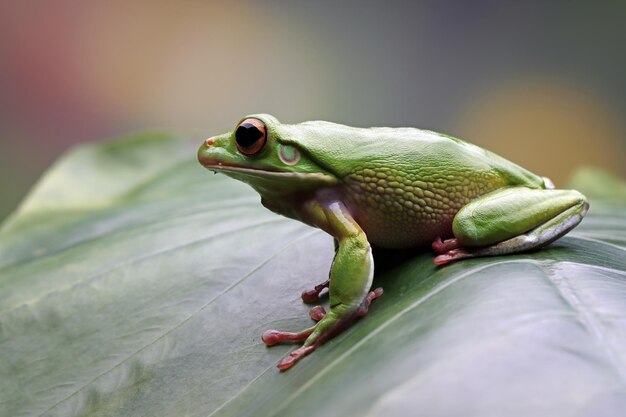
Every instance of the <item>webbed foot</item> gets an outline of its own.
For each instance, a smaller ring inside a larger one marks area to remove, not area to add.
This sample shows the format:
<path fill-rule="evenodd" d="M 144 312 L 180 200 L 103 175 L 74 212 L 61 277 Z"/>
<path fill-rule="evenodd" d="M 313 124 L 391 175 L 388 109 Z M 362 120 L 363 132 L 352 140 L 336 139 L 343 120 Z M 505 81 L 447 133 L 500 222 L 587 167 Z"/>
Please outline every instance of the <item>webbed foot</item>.
<path fill-rule="evenodd" d="M 282 359 L 277 365 L 280 370 L 284 371 L 292 367 L 298 360 L 311 353 L 318 346 L 331 338 L 340 331 L 350 326 L 354 320 L 366 315 L 373 300 L 383 295 L 383 288 L 378 288 L 369 292 L 356 310 L 350 310 L 353 312 L 338 313 L 339 310 L 331 310 L 328 314 L 322 306 L 316 306 L 310 310 L 309 315 L 313 320 L 318 321 L 317 324 L 298 333 L 286 332 L 275 330 L 268 330 L 262 334 L 262 341 L 268 346 L 272 346 L 279 343 L 286 342 L 293 342 L 295 343 L 305 341 L 305 345 L 298 348 Z"/>

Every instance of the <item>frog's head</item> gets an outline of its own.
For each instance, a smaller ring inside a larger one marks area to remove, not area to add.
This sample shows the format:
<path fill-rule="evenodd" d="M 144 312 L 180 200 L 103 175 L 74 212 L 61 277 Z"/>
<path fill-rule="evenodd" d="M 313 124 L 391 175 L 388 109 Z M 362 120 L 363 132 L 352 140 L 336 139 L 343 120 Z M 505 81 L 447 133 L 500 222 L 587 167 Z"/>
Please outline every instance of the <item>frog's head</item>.
<path fill-rule="evenodd" d="M 296 139 L 300 131 L 295 126 L 283 125 L 274 117 L 266 114 L 246 116 L 238 123 L 233 131 L 206 139 L 198 151 L 199 162 L 207 169 L 224 174 L 249 184 L 262 193 L 285 193 L 310 190 L 337 182 L 337 178 L 318 164 Z"/>

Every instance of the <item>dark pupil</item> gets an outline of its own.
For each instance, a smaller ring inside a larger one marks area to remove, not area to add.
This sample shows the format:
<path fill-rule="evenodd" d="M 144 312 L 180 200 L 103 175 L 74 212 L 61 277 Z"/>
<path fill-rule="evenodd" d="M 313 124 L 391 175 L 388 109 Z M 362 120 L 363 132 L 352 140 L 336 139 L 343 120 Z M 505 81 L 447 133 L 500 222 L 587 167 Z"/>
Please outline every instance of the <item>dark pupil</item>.
<path fill-rule="evenodd" d="M 250 123 L 242 123 L 237 129 L 235 133 L 236 139 L 238 145 L 243 148 L 247 148 L 251 146 L 258 140 L 262 137 L 262 133 L 257 127 Z"/>

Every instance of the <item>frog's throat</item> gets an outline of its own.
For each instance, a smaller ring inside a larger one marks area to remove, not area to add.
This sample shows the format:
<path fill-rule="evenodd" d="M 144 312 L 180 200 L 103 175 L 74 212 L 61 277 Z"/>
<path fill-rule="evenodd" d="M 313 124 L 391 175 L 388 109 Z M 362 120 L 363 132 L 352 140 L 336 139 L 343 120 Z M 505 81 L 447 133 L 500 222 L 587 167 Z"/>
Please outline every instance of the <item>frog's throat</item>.
<path fill-rule="evenodd" d="M 290 172 L 280 171 L 271 171 L 259 169 L 239 167 L 228 165 L 217 164 L 204 166 L 209 170 L 229 176 L 247 182 L 256 179 L 292 181 L 298 182 L 331 185 L 337 184 L 338 180 L 333 176 L 319 172 L 315 173 Z"/>

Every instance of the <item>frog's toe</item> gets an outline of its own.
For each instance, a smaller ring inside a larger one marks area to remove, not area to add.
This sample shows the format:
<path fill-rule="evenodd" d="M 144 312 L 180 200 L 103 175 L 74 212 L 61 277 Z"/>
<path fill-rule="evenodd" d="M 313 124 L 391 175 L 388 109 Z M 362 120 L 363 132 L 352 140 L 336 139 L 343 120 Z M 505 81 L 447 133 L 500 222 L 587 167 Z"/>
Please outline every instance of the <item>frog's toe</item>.
<path fill-rule="evenodd" d="M 307 346 L 302 346 L 295 350 L 285 357 L 277 364 L 277 368 L 281 371 L 285 371 L 293 366 L 300 359 L 306 356 L 311 353 L 315 349 L 315 345 L 311 345 Z"/>
<path fill-rule="evenodd" d="M 442 241 L 441 237 L 437 237 L 432 243 L 432 247 L 433 251 L 440 255 L 445 254 L 450 251 L 456 249 L 460 248 L 460 244 L 456 238 L 453 238 Z"/>
<path fill-rule="evenodd" d="M 434 258 L 434 263 L 438 265 L 444 265 L 457 260 L 468 258 L 473 256 L 472 254 L 460 248 L 456 248 L 458 249 L 453 249 L 439 255 Z"/>
<path fill-rule="evenodd" d="M 326 314 L 326 312 L 323 306 L 315 306 L 309 311 L 309 315 L 312 320 L 316 321 L 316 322 L 321 320 Z"/>
<path fill-rule="evenodd" d="M 327 280 L 316 286 L 312 289 L 303 291 L 301 295 L 302 300 L 306 303 L 314 303 L 318 301 L 320 294 L 324 289 L 329 287 L 330 283 L 330 280 Z"/>
<path fill-rule="evenodd" d="M 293 342 L 295 343 L 303 341 L 314 331 L 314 327 L 312 327 L 300 332 L 296 333 L 290 332 L 286 332 L 275 330 L 268 330 L 264 332 L 261 338 L 264 343 L 268 346 L 272 346 L 279 343 L 288 342 Z"/>
<path fill-rule="evenodd" d="M 370 291 L 362 303 L 358 310 L 357 315 L 359 317 L 365 316 L 367 313 L 369 309 L 369 307 L 372 301 L 379 297 L 383 295 L 383 289 L 379 287 L 374 290 L 375 291 Z"/>

